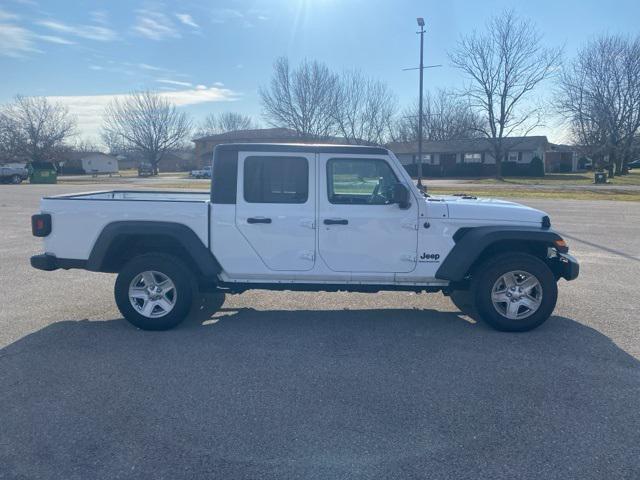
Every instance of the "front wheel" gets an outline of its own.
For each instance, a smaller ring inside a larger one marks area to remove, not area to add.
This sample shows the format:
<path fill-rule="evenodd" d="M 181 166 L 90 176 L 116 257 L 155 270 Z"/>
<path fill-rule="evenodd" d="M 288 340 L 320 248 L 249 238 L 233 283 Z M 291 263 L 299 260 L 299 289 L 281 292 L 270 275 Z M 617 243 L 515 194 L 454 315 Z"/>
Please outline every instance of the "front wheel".
<path fill-rule="evenodd" d="M 123 316 L 133 325 L 144 330 L 166 330 L 174 327 L 183 321 L 188 314 L 193 303 L 195 284 L 192 273 L 179 259 L 169 255 L 152 253 L 135 257 L 125 265 L 119 273 L 115 285 L 115 299 L 118 307 Z"/>
<path fill-rule="evenodd" d="M 497 330 L 516 332 L 528 331 L 539 326 L 547 320 L 554 310 L 557 299 L 557 283 L 552 271 L 545 263 L 536 257 L 522 253 L 502 255 L 492 258 L 479 267 L 474 280 L 475 304 L 480 318 Z"/>

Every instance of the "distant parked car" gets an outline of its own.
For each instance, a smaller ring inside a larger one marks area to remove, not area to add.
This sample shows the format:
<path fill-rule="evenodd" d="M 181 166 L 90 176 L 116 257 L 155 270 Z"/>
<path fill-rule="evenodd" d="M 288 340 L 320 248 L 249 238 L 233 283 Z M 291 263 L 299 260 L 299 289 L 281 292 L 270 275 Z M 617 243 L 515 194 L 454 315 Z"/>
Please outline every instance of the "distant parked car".
<path fill-rule="evenodd" d="M 640 169 L 640 159 L 639 159 L 628 163 L 628 168 L 631 169 Z"/>
<path fill-rule="evenodd" d="M 206 178 L 210 179 L 212 175 L 211 176 L 212 171 L 211 166 L 207 166 L 202 169 L 193 170 L 190 172 L 190 176 L 197 179 Z"/>
<path fill-rule="evenodd" d="M 19 184 L 24 180 L 28 179 L 28 170 L 23 167 L 10 167 L 2 166 L 0 169 L 0 182 L 4 183 Z"/>
<path fill-rule="evenodd" d="M 152 176 L 154 173 L 152 165 L 148 163 L 141 163 L 138 167 L 138 175 L 139 177 Z"/>

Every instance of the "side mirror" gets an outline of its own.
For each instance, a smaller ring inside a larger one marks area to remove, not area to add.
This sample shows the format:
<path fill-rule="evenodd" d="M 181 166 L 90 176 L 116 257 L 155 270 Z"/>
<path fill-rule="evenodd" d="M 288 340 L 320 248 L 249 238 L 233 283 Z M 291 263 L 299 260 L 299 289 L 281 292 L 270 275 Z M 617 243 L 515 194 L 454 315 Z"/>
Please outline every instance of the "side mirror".
<path fill-rule="evenodd" d="M 392 202 L 398 204 L 399 208 L 406 209 L 410 207 L 410 192 L 404 184 L 400 183 L 393 184 L 393 191 Z"/>

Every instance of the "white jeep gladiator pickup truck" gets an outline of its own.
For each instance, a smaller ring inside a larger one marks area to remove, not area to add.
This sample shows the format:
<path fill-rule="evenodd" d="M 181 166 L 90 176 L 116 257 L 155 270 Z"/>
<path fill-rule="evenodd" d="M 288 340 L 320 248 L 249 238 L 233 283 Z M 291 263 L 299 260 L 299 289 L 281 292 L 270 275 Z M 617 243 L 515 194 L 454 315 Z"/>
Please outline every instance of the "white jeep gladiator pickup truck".
<path fill-rule="evenodd" d="M 572 280 L 578 276 L 579 267 L 561 236 L 552 230 L 549 217 L 541 211 L 511 202 L 465 196 L 436 197 L 422 194 L 393 153 L 384 148 L 357 146 L 264 144 L 230 144 L 215 147 L 211 192 L 113 191 L 43 197 L 40 212 L 32 217 L 33 234 L 44 239 L 44 254 L 31 257 L 31 266 L 43 270 L 79 268 L 93 271 L 118 273 L 115 285 L 115 300 L 123 316 L 139 329 L 160 330 L 174 327 L 187 316 L 199 292 L 241 293 L 251 289 L 375 292 L 386 290 L 445 293 L 463 313 L 482 319 L 498 330 L 525 331 L 541 325 L 555 309 L 558 279 Z"/>

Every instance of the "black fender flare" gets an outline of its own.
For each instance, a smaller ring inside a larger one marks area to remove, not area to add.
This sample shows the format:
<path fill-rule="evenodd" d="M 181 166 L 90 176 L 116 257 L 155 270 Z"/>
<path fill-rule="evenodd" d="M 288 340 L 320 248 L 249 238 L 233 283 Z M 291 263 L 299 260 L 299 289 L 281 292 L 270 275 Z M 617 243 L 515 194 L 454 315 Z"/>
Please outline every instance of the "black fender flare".
<path fill-rule="evenodd" d="M 142 235 L 160 236 L 169 237 L 174 240 L 186 251 L 202 274 L 207 277 L 215 277 L 222 271 L 222 267 L 209 249 L 200 239 L 194 231 L 186 225 L 172 222 L 148 221 L 118 221 L 110 223 L 105 226 L 95 242 L 87 262 L 87 269 L 93 271 L 110 271 L 105 269 L 107 257 L 111 246 L 117 241 Z"/>
<path fill-rule="evenodd" d="M 555 241 L 562 240 L 561 236 L 552 230 L 536 227 L 506 226 L 485 226 L 481 227 L 460 228 L 453 236 L 455 244 L 435 274 L 436 278 L 453 282 L 463 280 L 472 266 L 484 251 L 493 244 L 504 241 L 521 241 L 529 243 L 536 243 L 555 248 Z"/>

